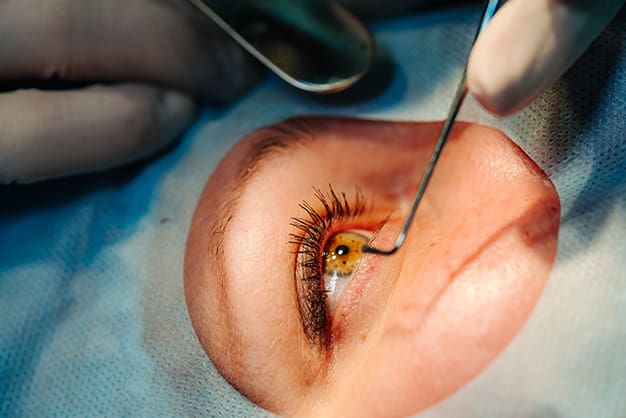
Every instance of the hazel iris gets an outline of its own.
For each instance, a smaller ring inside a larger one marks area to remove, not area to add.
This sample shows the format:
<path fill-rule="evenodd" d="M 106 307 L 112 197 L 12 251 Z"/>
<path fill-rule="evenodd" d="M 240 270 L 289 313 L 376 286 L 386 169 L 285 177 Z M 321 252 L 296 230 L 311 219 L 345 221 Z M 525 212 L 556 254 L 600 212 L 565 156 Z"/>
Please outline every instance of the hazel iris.
<path fill-rule="evenodd" d="M 325 276 L 348 276 L 353 272 L 362 256 L 362 246 L 368 243 L 369 239 L 363 235 L 355 232 L 342 232 L 332 236 L 328 241 L 324 250 L 323 257 L 323 272 Z"/>

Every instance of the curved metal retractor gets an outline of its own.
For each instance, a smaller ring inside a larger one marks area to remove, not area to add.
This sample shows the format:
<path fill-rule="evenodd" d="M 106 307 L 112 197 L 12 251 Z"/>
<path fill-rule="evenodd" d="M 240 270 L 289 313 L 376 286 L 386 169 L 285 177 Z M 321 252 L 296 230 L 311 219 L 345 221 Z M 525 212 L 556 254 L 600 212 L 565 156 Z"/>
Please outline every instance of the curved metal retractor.
<path fill-rule="evenodd" d="M 288 83 L 302 90 L 318 93 L 332 93 L 348 88 L 364 75 L 373 59 L 374 53 L 374 42 L 366 27 L 335 1 L 331 0 L 189 0 L 194 4 L 251 54 Z"/>

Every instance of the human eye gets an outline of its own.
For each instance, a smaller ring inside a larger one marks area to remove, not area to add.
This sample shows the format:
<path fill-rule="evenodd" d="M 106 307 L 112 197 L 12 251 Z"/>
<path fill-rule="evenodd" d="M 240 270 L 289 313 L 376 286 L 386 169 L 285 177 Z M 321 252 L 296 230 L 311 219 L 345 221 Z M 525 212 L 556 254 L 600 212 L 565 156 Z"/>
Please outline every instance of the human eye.
<path fill-rule="evenodd" d="M 373 225 L 371 220 L 366 221 L 367 208 L 361 190 L 357 188 L 351 199 L 344 193 L 337 193 L 330 185 L 327 193 L 315 188 L 315 205 L 303 200 L 299 205 L 305 216 L 292 218 L 291 225 L 295 230 L 290 236 L 290 244 L 295 246 L 295 276 L 299 311 L 305 335 L 312 344 L 329 344 L 329 330 L 332 317 L 342 293 L 357 269 L 363 256 L 362 247 L 370 242 L 375 232 L 382 224 Z"/>
<path fill-rule="evenodd" d="M 341 118 L 312 117 L 293 120 L 256 131 L 234 146 L 208 181 L 191 223 L 185 259 L 185 293 L 191 320 L 200 341 L 216 368 L 235 388 L 265 409 L 286 416 L 408 416 L 446 398 L 483 370 L 513 338 L 537 302 L 555 257 L 559 217 L 559 198 L 546 175 L 507 136 L 491 128 L 461 123 L 453 130 L 402 248 L 391 257 L 360 253 L 363 243 L 388 249 L 397 237 L 442 124 L 369 121 Z"/>

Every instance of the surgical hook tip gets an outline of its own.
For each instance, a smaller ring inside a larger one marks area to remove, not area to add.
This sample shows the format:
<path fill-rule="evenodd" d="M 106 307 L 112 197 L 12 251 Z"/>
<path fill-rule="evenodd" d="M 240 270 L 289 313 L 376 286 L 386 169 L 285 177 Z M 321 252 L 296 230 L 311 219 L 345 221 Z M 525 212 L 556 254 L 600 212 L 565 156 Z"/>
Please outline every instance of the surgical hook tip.
<path fill-rule="evenodd" d="M 411 207 L 394 246 L 391 250 L 384 250 L 365 245 L 362 248 L 362 252 L 367 253 L 387 256 L 395 253 L 402 245 L 408 232 L 420 202 L 424 194 L 442 150 L 449 136 L 459 111 L 467 94 L 466 76 L 467 74 L 467 60 L 446 120 L 443 125 L 428 164 L 420 181 L 419 186 Z M 487 0 L 483 12 L 481 20 L 473 40 L 472 45 L 473 46 L 479 35 L 496 12 L 500 4 L 500 0 Z"/>
<path fill-rule="evenodd" d="M 367 253 L 379 255 L 385 255 L 385 256 L 394 254 L 399 248 L 398 246 L 394 246 L 391 250 L 383 250 L 369 246 L 370 245 L 363 245 L 362 250 L 360 250 L 364 253 Z"/>

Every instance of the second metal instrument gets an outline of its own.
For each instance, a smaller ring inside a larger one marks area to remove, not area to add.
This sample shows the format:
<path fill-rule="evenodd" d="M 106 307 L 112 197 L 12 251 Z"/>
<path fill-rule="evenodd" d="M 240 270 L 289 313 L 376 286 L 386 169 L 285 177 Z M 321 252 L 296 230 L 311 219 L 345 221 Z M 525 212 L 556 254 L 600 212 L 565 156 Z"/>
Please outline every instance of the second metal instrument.
<path fill-rule="evenodd" d="M 406 219 L 393 247 L 387 250 L 365 245 L 361 248 L 363 252 L 381 255 L 392 255 L 401 247 L 404 242 L 415 215 L 420 202 L 424 194 L 442 150 L 449 136 L 459 110 L 467 93 L 466 77 L 467 71 L 467 63 L 466 63 L 447 117 L 444 123 L 427 166 L 421 180 L 416 194 Z M 478 29 L 471 46 L 473 46 L 476 40 L 493 16 L 500 5 L 501 0 L 487 0 Z"/>
<path fill-rule="evenodd" d="M 332 0 L 189 0 L 194 4 L 251 54 L 288 83 L 302 90 L 318 93 L 332 93 L 348 88 L 364 75 L 373 59 L 374 51 L 373 39 L 364 25 L 336 2 Z"/>

